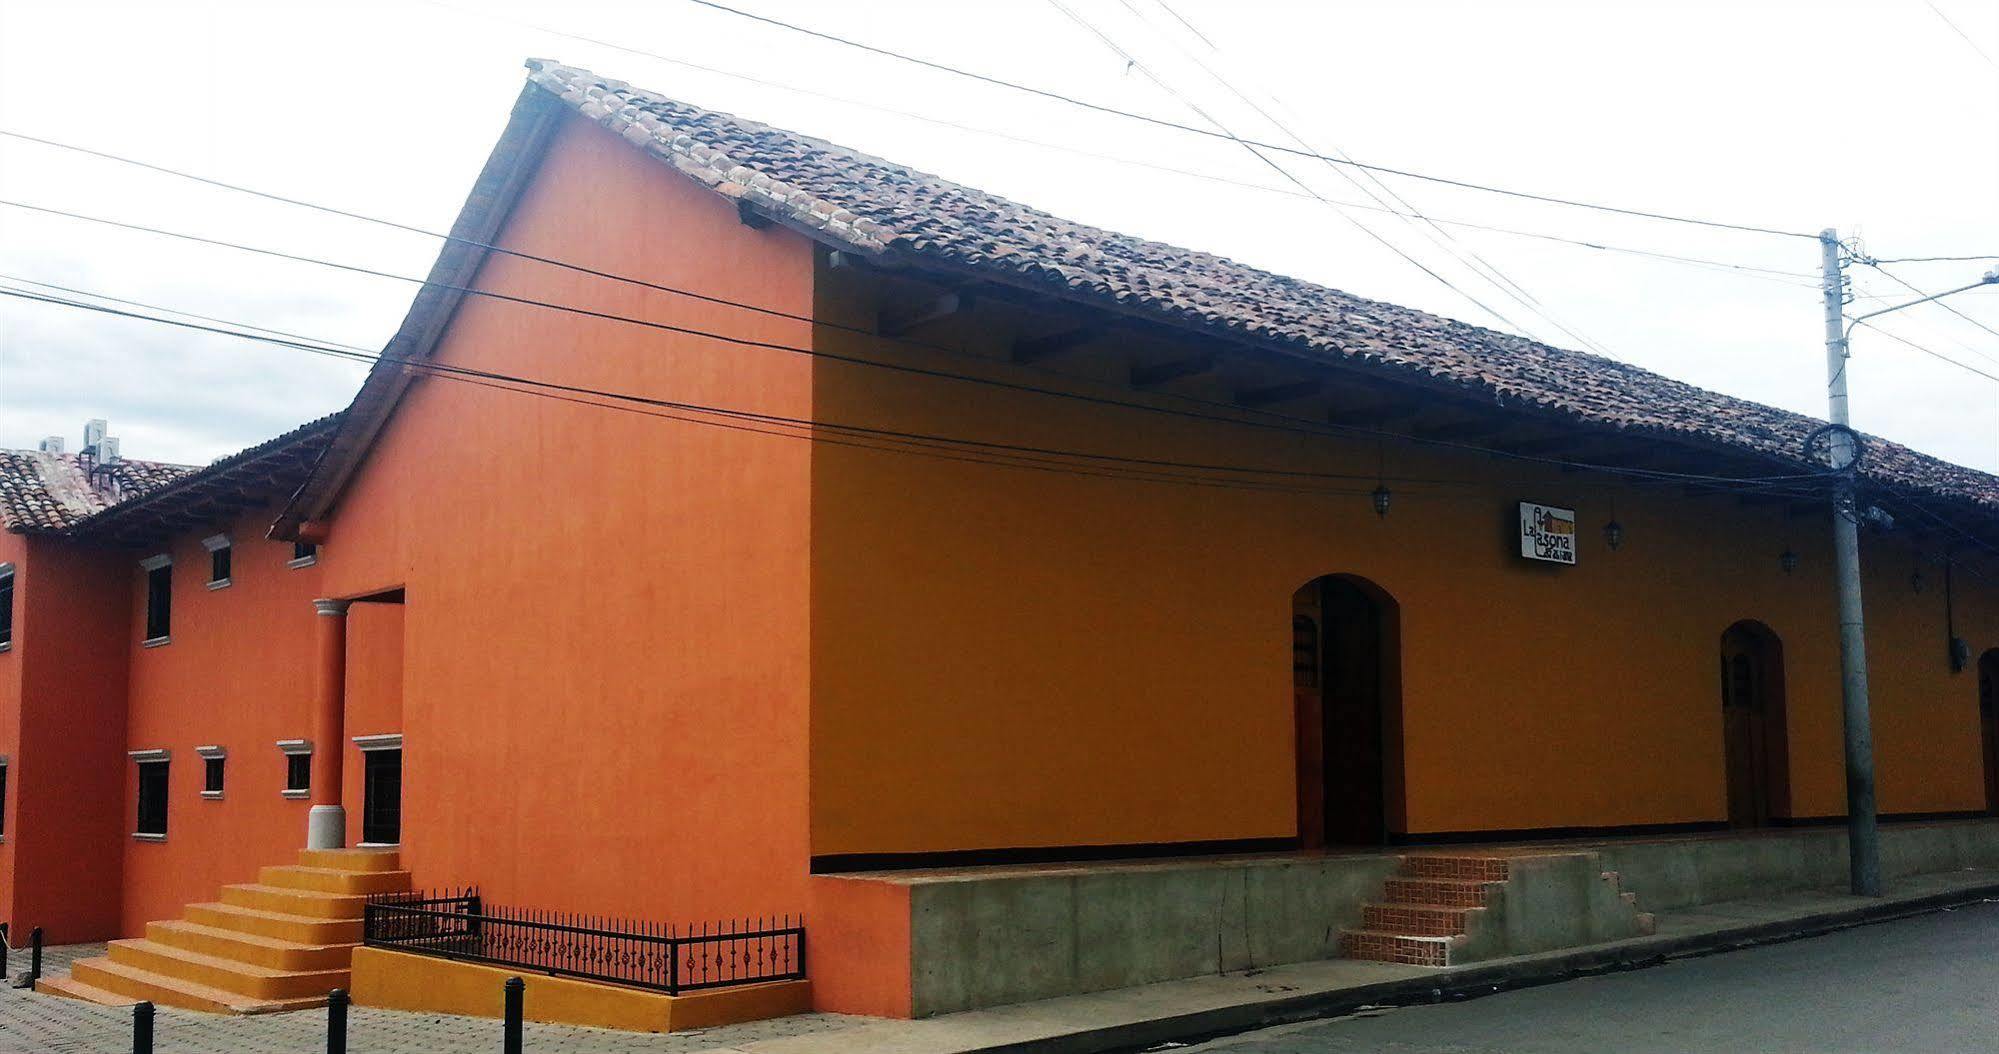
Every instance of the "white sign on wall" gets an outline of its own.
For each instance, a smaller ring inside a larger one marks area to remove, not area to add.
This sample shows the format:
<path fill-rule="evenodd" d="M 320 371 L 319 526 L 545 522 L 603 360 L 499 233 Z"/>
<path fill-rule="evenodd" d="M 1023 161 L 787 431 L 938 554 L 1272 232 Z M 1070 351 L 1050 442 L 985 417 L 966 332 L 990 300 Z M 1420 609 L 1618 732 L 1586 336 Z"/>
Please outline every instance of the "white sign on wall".
<path fill-rule="evenodd" d="M 1576 516 L 1574 510 L 1521 501 L 1519 505 L 1520 549 L 1523 558 L 1573 565 L 1577 563 L 1576 536 Z"/>

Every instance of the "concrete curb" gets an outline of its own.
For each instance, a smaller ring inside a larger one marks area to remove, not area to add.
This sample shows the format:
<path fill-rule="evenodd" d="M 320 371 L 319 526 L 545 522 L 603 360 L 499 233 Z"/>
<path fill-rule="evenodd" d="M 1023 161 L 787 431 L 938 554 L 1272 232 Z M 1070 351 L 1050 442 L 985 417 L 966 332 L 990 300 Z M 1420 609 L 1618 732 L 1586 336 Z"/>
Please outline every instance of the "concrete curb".
<path fill-rule="evenodd" d="M 1140 1050 L 1166 1042 L 1197 1042 L 1267 1027 L 1346 1015 L 1368 1007 L 1421 1005 L 1469 999 L 1593 975 L 1652 967 L 1676 960 L 1805 938 L 1930 913 L 1999 896 L 1999 883 L 1995 883 L 1675 937 L 1651 937 L 1443 969 L 1430 975 L 1253 1002 L 1025 1040 L 967 1048 L 953 1054 L 1097 1054 Z"/>

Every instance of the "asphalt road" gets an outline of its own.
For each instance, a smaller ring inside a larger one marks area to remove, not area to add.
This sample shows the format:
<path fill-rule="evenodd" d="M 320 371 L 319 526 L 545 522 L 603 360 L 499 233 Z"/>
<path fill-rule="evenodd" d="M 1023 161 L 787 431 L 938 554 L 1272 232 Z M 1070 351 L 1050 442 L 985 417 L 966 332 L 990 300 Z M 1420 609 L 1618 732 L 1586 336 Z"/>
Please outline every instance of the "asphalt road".
<path fill-rule="evenodd" d="M 1247 1033 L 1180 1050 L 1219 1054 L 1324 1054 L 1365 1051 L 1386 1054 L 1513 1054 L 1739 1052 L 1999 1052 L 1999 904 L 1988 903 L 1819 937 L 1441 1005 L 1396 1009 Z"/>

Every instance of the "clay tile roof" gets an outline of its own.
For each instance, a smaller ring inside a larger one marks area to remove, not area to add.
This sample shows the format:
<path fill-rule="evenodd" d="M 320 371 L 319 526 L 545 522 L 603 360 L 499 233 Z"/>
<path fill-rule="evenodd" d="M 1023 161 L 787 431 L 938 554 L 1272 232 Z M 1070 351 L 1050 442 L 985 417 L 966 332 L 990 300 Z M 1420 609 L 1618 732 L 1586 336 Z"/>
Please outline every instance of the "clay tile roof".
<path fill-rule="evenodd" d="M 0 528 L 23 533 L 63 531 L 88 516 L 158 488 L 196 470 L 189 466 L 125 459 L 103 466 L 77 454 L 53 454 L 34 451 L 0 451 Z"/>
<path fill-rule="evenodd" d="M 1706 390 L 1598 356 L 1559 348 L 1257 269 L 1221 257 L 1075 223 L 988 193 L 823 141 L 689 105 L 581 69 L 531 59 L 530 82 L 691 178 L 838 248 L 987 277 L 1191 329 L 1251 340 L 1292 355 L 1453 387 L 1503 406 L 1549 413 L 1585 425 L 1763 457 L 1804 468 L 1801 444 L 1823 421 Z M 1878 439 L 1868 442 L 1863 478 L 1999 513 L 1999 479 Z"/>
<path fill-rule="evenodd" d="M 193 470 L 184 468 L 157 485 L 100 508 L 65 525 L 67 535 L 123 544 L 153 542 L 179 531 L 215 524 L 241 511 L 287 497 L 307 478 L 338 426 L 343 414 L 333 413 Z"/>

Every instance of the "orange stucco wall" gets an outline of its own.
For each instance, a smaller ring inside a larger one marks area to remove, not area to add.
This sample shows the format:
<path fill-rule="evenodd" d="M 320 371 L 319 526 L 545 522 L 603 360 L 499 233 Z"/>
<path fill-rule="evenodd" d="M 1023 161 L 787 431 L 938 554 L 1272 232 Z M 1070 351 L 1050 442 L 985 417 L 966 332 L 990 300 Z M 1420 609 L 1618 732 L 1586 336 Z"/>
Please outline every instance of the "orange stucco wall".
<path fill-rule="evenodd" d="M 126 877 L 122 929 L 129 935 L 139 934 L 148 920 L 178 917 L 184 903 L 214 899 L 221 884 L 254 881 L 259 866 L 292 862 L 304 839 L 308 801 L 284 798 L 285 758 L 274 744 L 283 739 L 311 739 L 314 611 L 320 573 L 316 566 L 290 567 L 292 546 L 264 538 L 273 513 L 266 510 L 174 538 L 170 544 L 117 560 L 127 591 L 126 622 L 111 639 L 130 659 L 130 703 L 125 750 L 170 750 L 168 833 L 163 843 L 132 839 L 137 793 L 137 768 L 121 756 L 124 792 L 120 836 Z M 136 560 L 163 550 L 173 556 L 173 604 L 170 644 L 143 647 L 146 582 Z M 230 586 L 209 590 L 210 560 L 200 538 L 226 532 L 233 541 Z M 207 744 L 226 749 L 224 795 L 219 799 L 203 798 L 203 762 L 194 749 Z M 315 766 L 326 756 L 327 745 L 315 744 Z"/>
<path fill-rule="evenodd" d="M 7 800 L 6 857 L 12 940 L 22 945 L 31 927 L 42 926 L 49 944 L 104 939 L 117 933 L 121 886 L 122 804 L 119 792 L 127 682 L 123 650 L 118 645 L 125 622 L 123 561 L 118 555 L 39 537 L 17 541 L 15 647 L 0 659 L 0 667 L 12 666 L 19 681 Z"/>
<path fill-rule="evenodd" d="M 1759 618 L 1784 639 L 1795 816 L 1844 813 L 1837 658 L 1827 522 L 1654 486 L 1605 488 L 1601 477 L 1395 444 L 1384 451 L 1390 475 L 1461 483 L 1396 485 L 1391 514 L 1377 517 L 1367 496 L 1383 452 L 1375 443 L 1301 437 L 822 361 L 814 397 L 821 419 L 1115 455 L 1353 474 L 1358 480 L 1310 484 L 1333 494 L 1251 492 L 994 467 L 829 446 L 815 448 L 813 520 L 813 854 L 822 855 L 1283 838 L 1297 834 L 1289 622 L 1292 591 L 1322 574 L 1349 573 L 1373 581 L 1400 603 L 1405 830 L 1413 833 L 1706 822 L 1726 816 L 1717 663 L 1719 635 L 1737 619 Z M 1912 556 L 1892 542 L 1870 545 L 1869 604 L 1881 807 L 1890 813 L 1982 809 L 1975 684 L 1946 670 L 1940 573 L 1920 596 L 1907 583 Z M 948 367 L 1104 395 L 1107 390 L 1005 365 L 1006 341 L 1021 322 L 994 307 L 922 332 L 924 342 L 968 349 Z M 1534 566 L 1518 558 L 1513 516 L 1519 499 L 1577 507 L 1583 552 L 1579 567 Z M 878 303 L 868 275 L 821 267 L 821 317 L 867 327 Z M 1999 599 L 1983 581 L 1960 577 L 1958 629 L 1978 650 L 1999 642 Z M 1061 360 L 1061 371 L 1120 382 L 1135 347 L 1112 344 Z M 822 327 L 818 346 L 845 354 L 910 359 L 911 351 Z M 1601 544 L 1613 505 L 1628 534 L 1621 552 Z M 1796 575 L 1784 575 L 1776 557 L 1788 544 L 1804 555 Z M 1218 382 L 1204 396 L 1226 402 L 1229 386 Z"/>
<path fill-rule="evenodd" d="M 404 858 L 422 884 L 479 883 L 491 901 L 680 921 L 804 909 L 806 889 L 807 492 L 811 457 L 804 441 L 431 379 L 416 381 L 334 511 L 321 557 L 329 595 L 356 596 L 403 587 Z M 801 314 L 811 309 L 811 254 L 797 234 L 743 227 L 730 205 L 593 124 L 571 118 L 501 234 L 507 246 Z M 436 353 L 439 361 L 572 384 L 799 417 L 810 415 L 809 362 L 802 357 L 476 298 L 462 305 Z M 502 257 L 487 261 L 478 284 L 546 300 L 796 344 L 810 340 L 805 326 Z"/>

